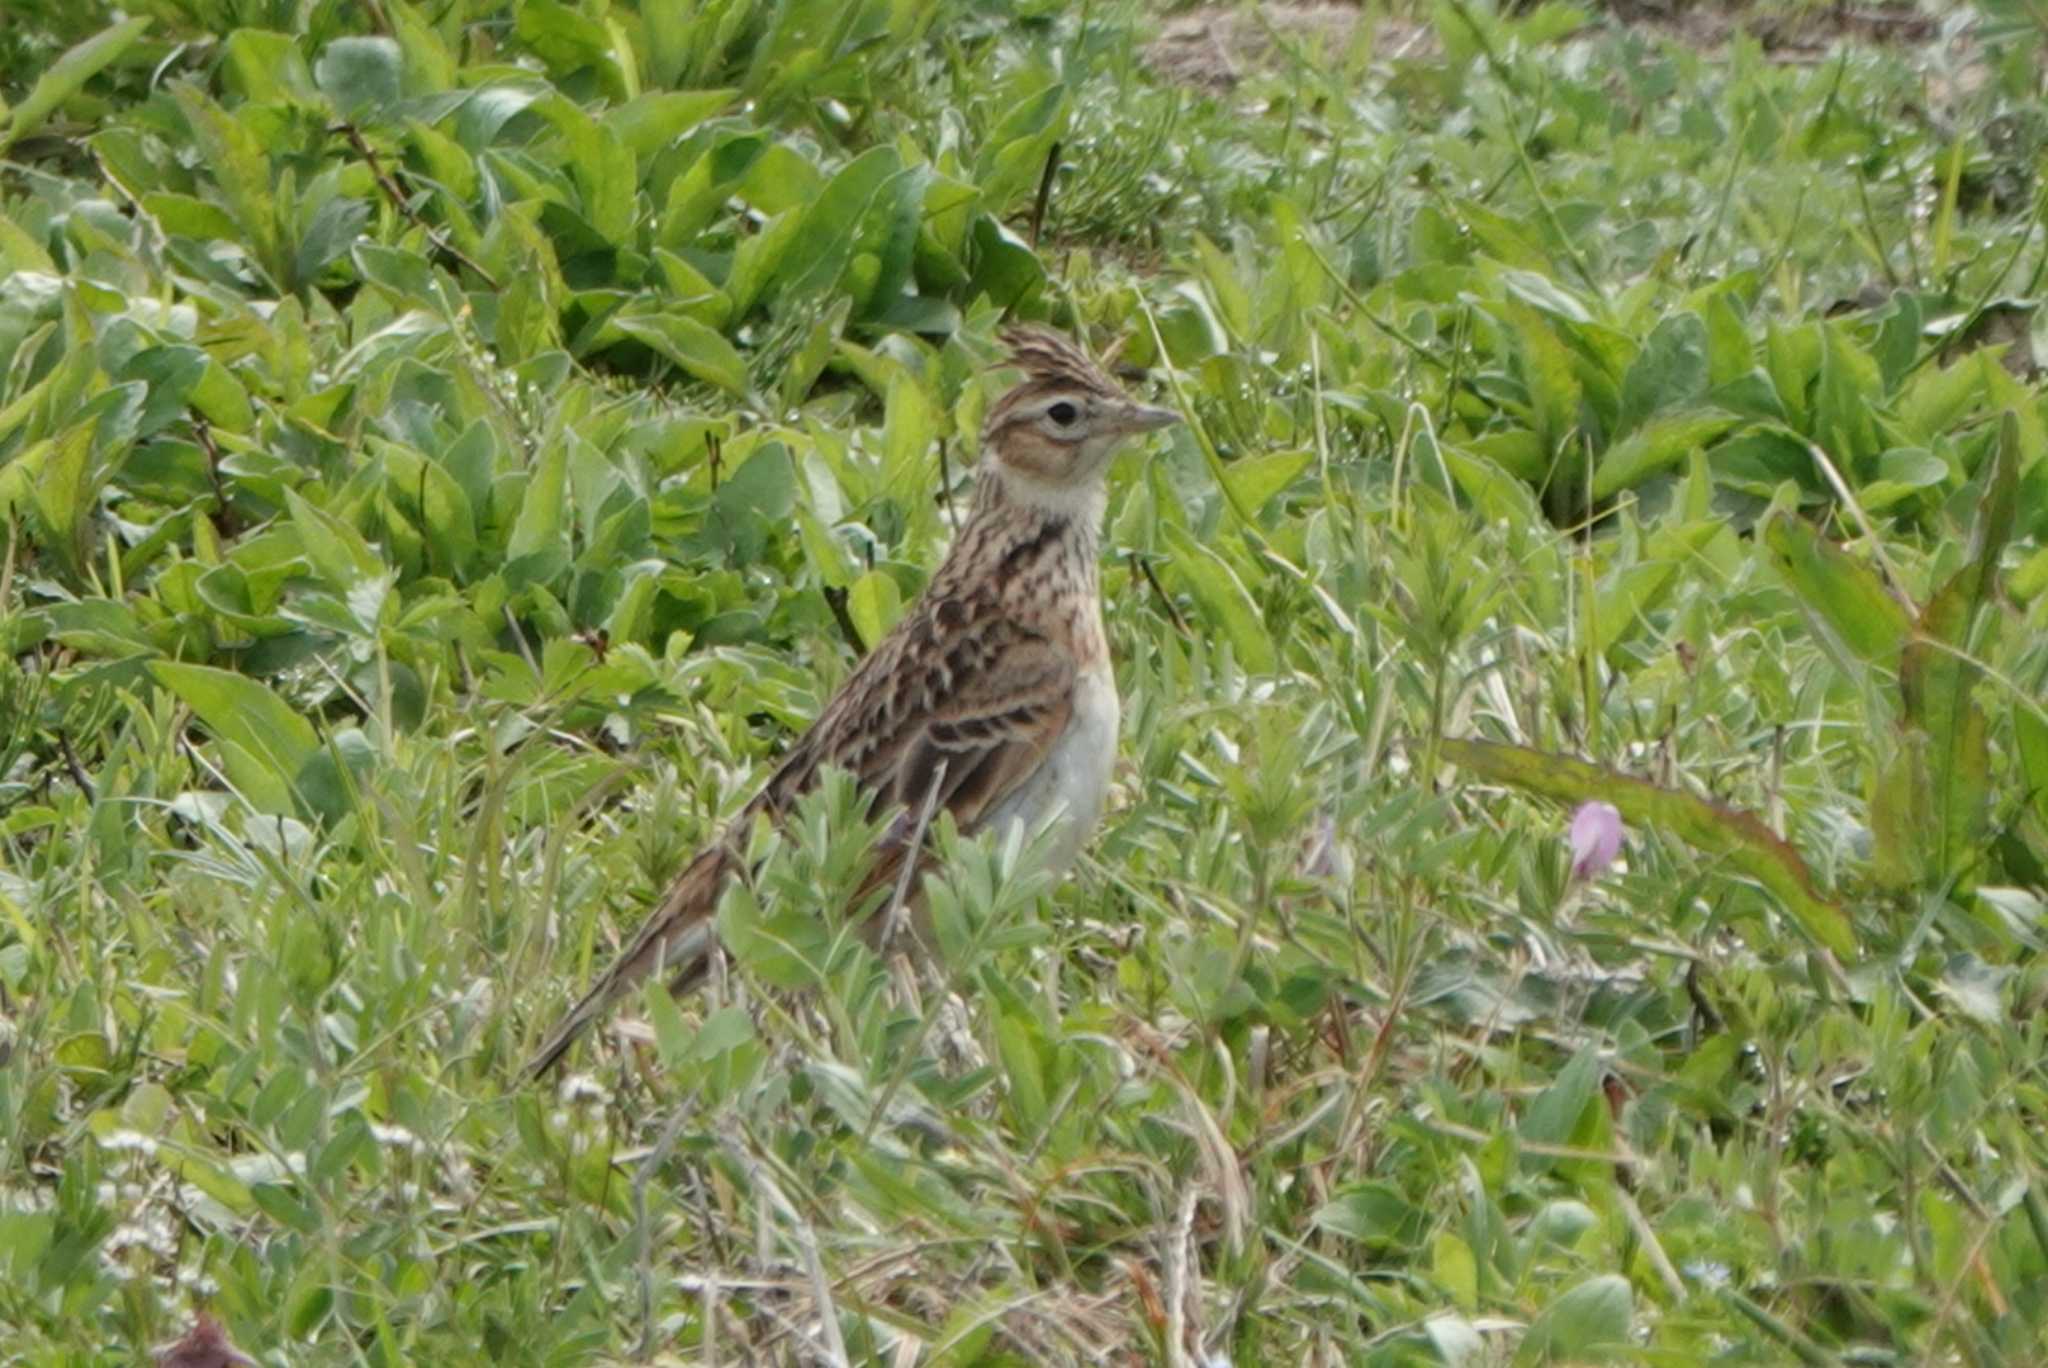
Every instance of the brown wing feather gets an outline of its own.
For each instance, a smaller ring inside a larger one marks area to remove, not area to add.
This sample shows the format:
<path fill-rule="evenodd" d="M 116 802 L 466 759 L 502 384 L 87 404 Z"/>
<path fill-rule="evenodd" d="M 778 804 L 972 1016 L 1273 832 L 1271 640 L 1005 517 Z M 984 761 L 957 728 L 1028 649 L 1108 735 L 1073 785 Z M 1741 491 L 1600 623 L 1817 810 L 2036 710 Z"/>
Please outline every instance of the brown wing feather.
<path fill-rule="evenodd" d="M 758 812 L 778 819 L 816 780 L 825 764 L 848 770 L 883 806 L 907 809 L 882 842 L 862 892 L 898 878 L 915 821 L 937 783 L 937 807 L 949 811 L 962 832 L 973 833 L 996 805 L 1034 772 L 1070 717 L 1075 671 L 1073 661 L 1044 637 L 996 614 L 970 615 L 959 631 L 944 632 L 938 603 L 922 603 L 852 674 L 733 828 L 744 833 Z M 671 990 L 681 992 L 696 982 L 709 951 L 713 917 L 726 877 L 743 869 L 728 836 L 698 856 L 677 879 L 619 958 L 570 1010 L 525 1068 L 527 1078 L 544 1074 L 621 995 L 661 965 L 676 971 Z M 905 670 L 906 657 L 925 668 Z"/>

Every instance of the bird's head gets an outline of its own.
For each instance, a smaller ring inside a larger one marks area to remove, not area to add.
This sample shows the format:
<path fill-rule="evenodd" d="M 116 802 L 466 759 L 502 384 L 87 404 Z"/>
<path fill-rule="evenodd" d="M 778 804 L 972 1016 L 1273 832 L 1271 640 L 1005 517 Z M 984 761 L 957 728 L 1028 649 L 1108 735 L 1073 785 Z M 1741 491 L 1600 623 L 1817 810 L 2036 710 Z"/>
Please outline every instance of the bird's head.
<path fill-rule="evenodd" d="M 1024 377 L 992 406 L 983 429 L 983 460 L 993 460 L 1016 494 L 1057 497 L 1063 493 L 1097 491 L 1112 456 L 1125 439 L 1180 422 L 1177 412 L 1136 402 L 1085 353 L 1062 336 L 1041 328 L 1021 326 L 1003 332 L 1011 363 Z"/>

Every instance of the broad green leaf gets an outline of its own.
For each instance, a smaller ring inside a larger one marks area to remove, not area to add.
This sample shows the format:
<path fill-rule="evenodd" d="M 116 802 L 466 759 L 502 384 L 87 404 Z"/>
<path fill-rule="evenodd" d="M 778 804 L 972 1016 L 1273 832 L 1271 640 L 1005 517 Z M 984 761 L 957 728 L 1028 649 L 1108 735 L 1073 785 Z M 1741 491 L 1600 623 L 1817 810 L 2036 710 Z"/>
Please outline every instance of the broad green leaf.
<path fill-rule="evenodd" d="M 337 196 L 322 204 L 300 237 L 293 257 L 293 280 L 300 285 L 313 284 L 328 265 L 348 255 L 360 238 L 370 215 L 370 206 L 367 201 Z"/>
<path fill-rule="evenodd" d="M 1234 336 L 1243 337 L 1251 334 L 1254 322 L 1251 299 L 1238 277 L 1235 263 L 1199 232 L 1192 241 L 1218 314 Z"/>
<path fill-rule="evenodd" d="M 2015 703 L 2012 715 L 2015 742 L 2034 810 L 2039 820 L 2048 825 L 2048 718 L 2044 718 L 2039 708 L 2023 701 Z"/>
<path fill-rule="evenodd" d="M 826 922 L 812 910 L 802 910 L 783 905 L 767 911 L 745 882 L 734 882 L 722 899 L 717 919 L 719 940 L 739 965 L 774 987 L 795 990 L 814 988 L 820 983 L 832 953 L 831 934 Z"/>
<path fill-rule="evenodd" d="M 220 199 L 240 227 L 257 264 L 279 285 L 286 282 L 288 264 L 282 246 L 279 201 L 264 140 L 242 117 L 221 108 L 199 86 L 180 81 L 170 87 L 192 133 L 195 152 L 218 189 Z"/>
<path fill-rule="evenodd" d="M 1174 552 L 1172 574 L 1194 597 L 1209 621 L 1218 625 L 1235 650 L 1240 663 L 1253 674 L 1269 674 L 1277 667 L 1277 654 L 1257 606 L 1237 573 L 1217 554 L 1178 528 L 1170 525 L 1165 529 Z"/>
<path fill-rule="evenodd" d="M 580 72 L 589 72 L 602 82 L 608 94 L 620 99 L 631 97 L 627 78 L 614 47 L 611 33 L 600 20 L 556 0 L 522 0 L 517 9 L 514 30 L 520 42 L 541 58 L 555 77 L 568 77 Z"/>
<path fill-rule="evenodd" d="M 633 241 L 635 200 L 639 179 L 635 158 L 611 129 L 597 122 L 572 101 L 560 96 L 550 96 L 534 102 L 533 111 L 548 119 L 563 136 L 568 170 L 576 186 L 583 219 L 606 243 L 622 247 Z"/>
<path fill-rule="evenodd" d="M 1891 672 L 1897 669 L 1899 656 L 1913 627 L 1906 611 L 1886 590 L 1876 574 L 1794 515 L 1779 513 L 1765 523 L 1762 536 L 1772 560 L 1820 636 L 1840 655 L 1846 668 L 1858 663 Z"/>
<path fill-rule="evenodd" d="M 1733 415 L 1713 410 L 1696 410 L 1653 419 L 1610 448 L 1600 457 L 1592 483 L 1594 499 L 1606 499 L 1685 459 L 1690 452 L 1711 444 L 1742 421 Z"/>
<path fill-rule="evenodd" d="M 78 93 L 91 78 L 119 59 L 154 22 L 145 15 L 119 21 L 103 31 L 69 49 L 37 77 L 27 96 L 7 114 L 5 125 L 0 127 L 0 153 L 38 127 L 61 105 Z"/>
<path fill-rule="evenodd" d="M 1455 210 L 1483 254 L 1509 268 L 1519 278 L 1540 279 L 1547 288 L 1554 270 L 1548 254 L 1525 234 L 1522 223 L 1495 212 L 1469 198 L 1455 201 Z M 1545 288 L 1540 291 L 1547 300 L 1568 298 Z"/>
<path fill-rule="evenodd" d="M 1314 1211 L 1310 1219 L 1316 1228 L 1356 1241 L 1383 1247 L 1398 1247 L 1419 1223 L 1416 1210 L 1393 1184 L 1366 1182 L 1354 1184 L 1334 1194 Z"/>
<path fill-rule="evenodd" d="M 1009 1104 L 1018 1123 L 1028 1131 L 1042 1127 L 1048 1100 L 1046 1091 L 1045 1068 L 1040 1051 L 1043 1037 L 1035 1022 L 1020 1009 L 1001 1009 L 996 1022 L 996 1041 L 1000 1065 L 1007 1087 Z"/>
<path fill-rule="evenodd" d="M 929 497 L 920 499 L 920 493 L 930 487 L 934 447 L 940 431 L 940 415 L 927 396 L 919 377 L 901 368 L 891 378 L 886 398 L 883 440 L 883 475 L 886 488 L 893 496 L 907 503 L 914 501 L 929 505 Z"/>
<path fill-rule="evenodd" d="M 1473 438 L 1467 445 L 1473 453 L 1496 465 L 1509 474 L 1531 485 L 1541 482 L 1549 465 L 1549 455 L 1539 434 L 1527 427 L 1517 427 L 1498 432 L 1482 434 Z"/>
<path fill-rule="evenodd" d="M 1043 173 L 1047 154 L 1065 126 L 1067 87 L 1054 82 L 1012 104 L 988 135 L 974 177 L 988 205 L 1005 212 L 1016 198 L 1034 191 Z"/>
<path fill-rule="evenodd" d="M 666 90 L 646 93 L 605 114 L 603 121 L 627 149 L 643 162 L 732 103 L 737 93 L 731 88 L 687 91 Z"/>
<path fill-rule="evenodd" d="M 1892 824 L 1918 823 L 1917 831 L 1896 831 L 1906 848 L 1925 852 L 1925 869 L 1889 868 L 1895 879 L 1972 882 L 1988 824 L 1993 787 L 1988 718 L 1974 694 L 1984 672 L 1978 660 L 1995 645 L 1998 617 L 1982 614 L 1994 595 L 2000 559 L 2017 523 L 2019 446 L 2018 420 L 2010 411 L 2002 418 L 1998 438 L 1976 481 L 1983 490 L 1972 527 L 1967 560 L 1928 601 L 1901 656 L 1899 682 L 1905 734 L 1896 760 L 1886 768 L 1879 795 Z"/>
<path fill-rule="evenodd" d="M 881 570 L 869 570 L 860 576 L 848 590 L 847 611 L 866 648 L 871 651 L 901 615 L 903 605 L 900 591 L 893 578 Z"/>
<path fill-rule="evenodd" d="M 609 325 L 653 348 L 689 375 L 743 398 L 748 390 L 748 373 L 744 359 L 723 336 L 695 319 L 678 313 L 617 314 Z"/>
<path fill-rule="evenodd" d="M 834 301 L 814 320 L 804 341 L 785 367 L 778 385 L 779 396 L 787 408 L 794 409 L 800 406 L 833 357 L 852 311 L 852 300 L 843 297 Z"/>
<path fill-rule="evenodd" d="M 508 584 L 515 589 L 552 580 L 568 564 L 567 475 L 568 444 L 565 439 L 556 439 L 544 447 L 521 502 L 506 549 L 507 561 L 504 570 Z"/>
<path fill-rule="evenodd" d="M 801 253 L 793 255 L 787 269 L 781 272 L 773 290 L 800 298 L 833 289 L 846 275 L 869 211 L 903 172 L 902 158 L 892 146 L 875 147 L 846 165 L 829 182 L 805 214 L 801 236 L 805 246 Z M 916 203 L 905 200 L 900 210 L 914 219 Z"/>
<path fill-rule="evenodd" d="M 1529 396 L 1533 424 L 1543 443 L 1547 458 L 1554 459 L 1578 424 L 1582 391 L 1570 351 L 1555 332 L 1552 321 L 1536 310 L 1511 299 L 1502 302 L 1501 317 L 1514 333 L 1522 380 Z"/>
<path fill-rule="evenodd" d="M 1839 906 L 1822 898 L 1802 857 L 1751 813 L 1726 807 L 1681 790 L 1668 789 L 1570 757 L 1498 743 L 1447 738 L 1440 743 L 1444 759 L 1487 778 L 1572 805 L 1591 800 L 1613 803 L 1629 825 L 1674 836 L 1703 851 L 1723 857 L 1735 870 L 1770 891 L 1809 937 L 1846 959 L 1854 959 L 1857 947 L 1849 921 Z"/>
<path fill-rule="evenodd" d="M 1925 491 L 1938 489 L 1949 481 L 1951 474 L 1949 464 L 1933 453 L 1921 448 L 1894 448 L 1880 454 L 1875 464 L 1872 478 L 1857 491 L 1857 497 L 1866 513 L 1873 513 L 1896 505 Z"/>
<path fill-rule="evenodd" d="M 1592 648 L 1618 666 L 1622 662 L 1611 653 L 1649 626 L 1648 617 L 1667 601 L 1691 567 L 1692 560 L 1724 529 L 1719 519 L 1704 519 L 1660 530 L 1646 549 L 1643 561 L 1618 567 L 1602 578 L 1593 600 Z"/>
<path fill-rule="evenodd" d="M 1683 311 L 1660 320 L 1630 364 L 1623 380 L 1618 431 L 1625 434 L 1657 412 L 1700 407 L 1711 386 L 1707 324 L 1696 314 Z"/>
<path fill-rule="evenodd" d="M 1875 359 L 1853 340 L 1846 329 L 1833 322 L 1821 326 L 1822 349 L 1814 407 L 1812 436 L 1844 471 L 1860 481 L 1870 478 L 1878 455 L 1888 445 L 1878 427 L 1873 397 L 1884 394 L 1883 377 Z"/>
<path fill-rule="evenodd" d="M 315 84 L 297 39 L 291 34 L 252 28 L 238 28 L 228 34 L 222 46 L 222 72 L 224 85 L 250 102 L 269 103 L 315 96 Z"/>
<path fill-rule="evenodd" d="M 261 810 L 278 815 L 297 815 L 294 786 L 306 764 L 321 748 L 311 722 L 261 683 L 234 672 L 198 665 L 159 660 L 148 663 L 155 680 L 187 705 L 221 745 L 229 772 L 245 796 Z"/>
<path fill-rule="evenodd" d="M 1508 294 L 1535 309 L 1573 324 L 1587 324 L 1593 321 L 1592 313 L 1576 296 L 1559 285 L 1549 276 L 1525 270 L 1505 269 L 1498 272 L 1497 278 Z"/>
<path fill-rule="evenodd" d="M 43 543 L 70 576 L 80 576 L 91 553 L 88 544 L 89 517 L 96 494 L 91 458 L 96 422 L 90 419 L 74 425 L 55 439 L 41 442 L 18 458 L 21 470 L 32 477 L 31 506 L 40 526 Z"/>
<path fill-rule="evenodd" d="M 425 309 L 437 313 L 441 312 L 442 298 L 436 275 L 430 262 L 418 255 L 368 242 L 358 242 L 352 249 L 352 259 L 366 281 L 391 293 L 400 306 Z"/>
<path fill-rule="evenodd" d="M 1315 461 L 1315 453 L 1308 450 L 1281 450 L 1261 453 L 1237 460 L 1224 467 L 1238 502 L 1248 513 L 1257 516 L 1269 501 L 1288 488 Z"/>
<path fill-rule="evenodd" d="M 386 566 L 354 527 L 314 506 L 295 491 L 286 491 L 287 502 L 295 529 L 315 570 L 336 593 L 345 595 L 365 581 L 382 578 L 387 572 Z"/>
<path fill-rule="evenodd" d="M 1479 1287 L 1477 1263 L 1470 1245 L 1454 1233 L 1442 1230 L 1432 1240 L 1431 1278 L 1447 1292 L 1458 1306 L 1469 1310 L 1477 1306 Z"/>
<path fill-rule="evenodd" d="M 402 80 L 400 45 L 392 39 L 380 36 L 349 36 L 337 38 L 327 45 L 314 65 L 314 78 L 322 92 L 328 96 L 339 114 L 348 119 L 381 118 L 400 100 Z"/>
<path fill-rule="evenodd" d="M 1897 402 L 1900 426 L 1909 437 L 1923 443 L 1933 442 L 1971 412 L 1982 406 L 1989 397 L 1989 370 L 1998 364 L 1980 351 L 1945 367 L 1926 366 L 1909 379 Z"/>
<path fill-rule="evenodd" d="M 1028 302 L 1045 282 L 1045 271 L 1037 256 L 1022 238 L 989 214 L 977 214 L 969 245 L 974 276 L 966 290 L 970 297 L 982 295 L 999 308 L 1014 309 Z M 1210 317 L 1204 300 L 1201 312 L 1204 318 Z M 1166 319 L 1162 315 L 1161 326 L 1166 328 Z"/>
<path fill-rule="evenodd" d="M 665 206 L 656 223 L 657 243 L 664 248 L 675 249 L 687 247 L 719 211 L 758 161 L 769 151 L 772 143 L 763 135 L 751 133 L 720 138 L 685 171 L 669 184 Z"/>
<path fill-rule="evenodd" d="M 1585 1110 L 1602 1096 L 1600 1086 L 1603 1070 L 1599 1050 L 1588 1047 L 1577 1052 L 1548 1086 L 1532 1099 L 1524 1111 L 1518 1130 L 1527 1139 L 1551 1146 L 1572 1145 Z M 1546 1162 L 1538 1155 L 1524 1158 L 1541 1166 Z"/>
<path fill-rule="evenodd" d="M 1539 526 L 1544 518 L 1530 489 L 1529 481 L 1540 477 L 1540 467 L 1532 474 L 1520 478 L 1496 459 L 1480 452 L 1476 443 L 1471 451 L 1448 445 L 1440 447 L 1439 454 L 1459 490 L 1483 518 L 1490 522 L 1504 522 L 1510 525 Z M 1523 429 L 1521 435 L 1534 436 Z"/>
<path fill-rule="evenodd" d="M 1628 1354 L 1632 1351 L 1633 1295 L 1628 1278 L 1607 1273 L 1583 1281 L 1557 1297 L 1533 1320 L 1516 1351 L 1515 1364 L 1522 1365 L 1582 1363 Z"/>

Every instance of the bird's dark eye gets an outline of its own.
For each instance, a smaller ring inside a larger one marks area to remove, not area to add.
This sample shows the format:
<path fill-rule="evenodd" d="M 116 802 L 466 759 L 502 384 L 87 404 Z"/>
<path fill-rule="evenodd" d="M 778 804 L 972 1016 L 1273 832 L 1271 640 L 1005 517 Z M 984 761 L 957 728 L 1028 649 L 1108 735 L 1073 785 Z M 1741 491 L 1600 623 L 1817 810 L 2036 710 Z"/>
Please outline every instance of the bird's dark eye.
<path fill-rule="evenodd" d="M 1078 409 L 1073 403 L 1061 401 L 1050 406 L 1047 410 L 1047 415 L 1057 426 L 1066 427 L 1074 423 L 1078 417 Z"/>

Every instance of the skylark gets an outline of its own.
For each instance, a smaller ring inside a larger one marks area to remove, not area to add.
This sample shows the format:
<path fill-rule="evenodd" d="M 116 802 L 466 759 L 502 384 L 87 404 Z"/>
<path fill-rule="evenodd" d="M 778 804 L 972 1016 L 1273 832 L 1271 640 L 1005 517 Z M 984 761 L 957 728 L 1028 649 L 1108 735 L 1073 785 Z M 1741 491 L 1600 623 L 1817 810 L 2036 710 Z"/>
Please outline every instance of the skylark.
<path fill-rule="evenodd" d="M 721 838 L 688 864 L 622 954 L 564 1017 L 526 1067 L 529 1078 L 546 1072 L 629 987 L 660 967 L 673 973 L 673 992 L 693 985 L 711 949 L 716 907 L 727 877 L 746 872 L 744 845 L 757 815 L 778 822 L 828 765 L 849 771 L 876 802 L 904 813 L 886 829 L 868 878 L 870 890 L 897 878 L 924 827 L 915 815 L 944 809 L 965 834 L 1010 823 L 1057 823 L 1050 858 L 1056 873 L 1070 865 L 1101 815 L 1116 748 L 1120 712 L 1101 615 L 1097 560 L 1109 461 L 1123 440 L 1179 421 L 1176 412 L 1135 402 L 1079 348 L 1046 329 L 1018 327 L 1003 335 L 1021 379 L 987 414 L 972 509 L 926 591 L 845 682 L 768 782 Z"/>

